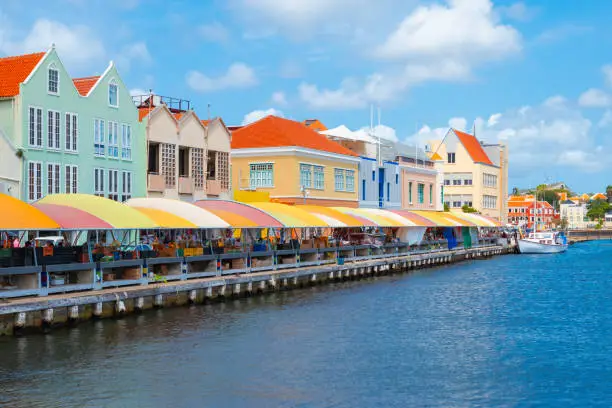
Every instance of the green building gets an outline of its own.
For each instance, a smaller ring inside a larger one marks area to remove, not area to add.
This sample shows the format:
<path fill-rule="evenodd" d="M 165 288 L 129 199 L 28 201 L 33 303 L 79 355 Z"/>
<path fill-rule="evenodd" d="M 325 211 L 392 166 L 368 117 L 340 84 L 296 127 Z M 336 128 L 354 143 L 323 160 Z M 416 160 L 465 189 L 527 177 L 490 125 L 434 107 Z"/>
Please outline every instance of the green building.
<path fill-rule="evenodd" d="M 119 201 L 146 195 L 146 141 L 138 112 L 112 61 L 102 75 L 83 78 L 70 78 L 54 47 L 46 52 L 0 58 L 0 192 L 31 202 L 53 193 L 84 193 L 107 197 Z"/>

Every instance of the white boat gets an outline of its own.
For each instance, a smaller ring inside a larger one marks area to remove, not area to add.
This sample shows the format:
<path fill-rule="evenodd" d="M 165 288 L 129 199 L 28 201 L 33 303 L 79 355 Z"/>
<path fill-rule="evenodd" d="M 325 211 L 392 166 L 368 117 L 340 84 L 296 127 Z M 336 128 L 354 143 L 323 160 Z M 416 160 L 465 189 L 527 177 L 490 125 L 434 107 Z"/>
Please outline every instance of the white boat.
<path fill-rule="evenodd" d="M 547 231 L 549 232 L 540 232 L 530 233 L 528 237 L 520 239 L 518 242 L 520 253 L 525 254 L 548 254 L 565 252 L 568 246 L 564 235 L 558 232 Z"/>

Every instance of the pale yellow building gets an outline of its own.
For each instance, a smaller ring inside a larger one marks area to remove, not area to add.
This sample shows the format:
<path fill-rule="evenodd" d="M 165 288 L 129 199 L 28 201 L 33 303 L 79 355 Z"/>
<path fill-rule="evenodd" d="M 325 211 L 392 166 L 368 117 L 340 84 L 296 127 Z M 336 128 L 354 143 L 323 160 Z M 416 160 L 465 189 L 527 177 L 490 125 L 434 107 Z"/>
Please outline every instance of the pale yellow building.
<path fill-rule="evenodd" d="M 310 204 L 330 206 L 358 207 L 358 173 L 359 159 L 355 153 L 332 141 L 301 123 L 273 116 L 269 116 L 232 132 L 232 183 L 234 191 L 251 191 L 268 192 L 271 199 L 290 204 Z"/>
<path fill-rule="evenodd" d="M 452 210 L 457 210 L 466 205 L 474 208 L 484 215 L 499 219 L 502 223 L 507 223 L 508 172 L 508 151 L 506 146 L 501 144 L 485 144 L 478 141 L 475 136 L 451 128 L 442 141 L 429 141 L 430 155 L 441 158 L 444 162 L 443 170 L 444 176 L 444 201 Z"/>

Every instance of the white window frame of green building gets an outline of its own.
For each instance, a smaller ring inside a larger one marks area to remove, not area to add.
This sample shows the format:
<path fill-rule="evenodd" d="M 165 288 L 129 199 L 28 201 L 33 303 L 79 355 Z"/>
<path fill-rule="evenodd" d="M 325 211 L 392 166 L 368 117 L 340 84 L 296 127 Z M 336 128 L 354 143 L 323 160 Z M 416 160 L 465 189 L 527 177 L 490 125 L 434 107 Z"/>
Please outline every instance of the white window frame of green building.
<path fill-rule="evenodd" d="M 108 90 L 108 102 L 109 106 L 117 108 L 119 105 L 119 98 L 118 91 L 119 91 L 117 82 L 114 78 L 109 81 Z"/>
<path fill-rule="evenodd" d="M 61 176 L 61 172 L 60 167 L 61 167 L 59 163 L 47 163 L 46 169 L 47 173 L 47 194 L 51 195 L 52 194 L 60 194 Z"/>
<path fill-rule="evenodd" d="M 118 182 L 119 178 L 118 176 L 119 170 L 110 169 L 107 171 L 108 175 L 108 198 L 115 201 L 119 201 L 119 193 Z"/>
<path fill-rule="evenodd" d="M 263 162 L 261 163 L 250 163 L 249 165 L 250 171 L 249 176 L 250 188 L 270 188 L 274 187 L 274 162 Z"/>
<path fill-rule="evenodd" d="M 105 146 L 105 141 L 106 137 L 105 132 L 105 124 L 104 120 L 100 119 L 94 119 L 94 155 L 100 157 L 104 157 L 106 153 Z"/>
<path fill-rule="evenodd" d="M 94 171 L 94 195 L 100 197 L 105 197 L 106 193 L 104 187 L 105 173 L 105 169 L 101 168 L 95 168 Z"/>
<path fill-rule="evenodd" d="M 48 149 L 56 150 L 60 150 L 60 112 L 53 110 L 48 110 L 47 115 L 47 123 L 48 143 L 47 145 Z"/>
<path fill-rule="evenodd" d="M 131 126 L 127 124 L 122 124 L 121 127 L 122 135 L 121 142 L 122 140 L 121 151 L 121 156 L 122 160 L 132 160 L 132 145 L 131 130 Z"/>
<path fill-rule="evenodd" d="M 60 83 L 59 71 L 56 66 L 55 63 L 51 63 L 48 67 L 47 74 L 47 90 L 49 94 L 54 95 L 59 95 Z"/>
<path fill-rule="evenodd" d="M 78 192 L 78 165 L 65 165 L 65 194 L 74 194 Z"/>
<path fill-rule="evenodd" d="M 29 201 L 35 201 L 42 198 L 42 162 L 38 161 L 28 161 L 28 197 Z"/>
<path fill-rule="evenodd" d="M 43 148 L 43 133 L 42 129 L 43 115 L 43 111 L 41 107 L 30 106 L 29 109 L 28 124 L 29 122 L 29 133 L 28 131 L 29 139 L 29 147 Z"/>
<path fill-rule="evenodd" d="M 417 195 L 418 203 L 420 204 L 424 204 L 424 190 L 425 184 L 423 183 L 418 183 L 417 186 Z"/>
<path fill-rule="evenodd" d="M 354 192 L 355 190 L 355 171 L 353 170 L 346 169 L 345 172 L 345 187 L 347 192 Z"/>
<path fill-rule="evenodd" d="M 314 181 L 314 189 L 321 190 L 325 189 L 325 177 L 324 166 L 319 166 L 315 165 L 314 167 L 313 165 Z"/>
<path fill-rule="evenodd" d="M 112 121 L 108 121 L 108 157 L 116 159 L 120 158 L 119 157 L 119 151 L 118 134 L 119 126 L 117 122 Z"/>
<path fill-rule="evenodd" d="M 335 191 L 345 191 L 345 169 L 335 168 L 334 171 L 334 179 Z"/>
<path fill-rule="evenodd" d="M 300 163 L 300 187 L 305 188 L 311 188 L 312 186 L 312 172 L 313 168 L 312 164 Z"/>
<path fill-rule="evenodd" d="M 132 172 L 128 171 L 122 171 L 122 191 L 121 202 L 125 202 L 132 198 L 132 187 L 133 181 Z"/>
<path fill-rule="evenodd" d="M 74 113 L 66 112 L 65 115 L 65 151 L 74 153 L 78 152 L 78 115 Z"/>

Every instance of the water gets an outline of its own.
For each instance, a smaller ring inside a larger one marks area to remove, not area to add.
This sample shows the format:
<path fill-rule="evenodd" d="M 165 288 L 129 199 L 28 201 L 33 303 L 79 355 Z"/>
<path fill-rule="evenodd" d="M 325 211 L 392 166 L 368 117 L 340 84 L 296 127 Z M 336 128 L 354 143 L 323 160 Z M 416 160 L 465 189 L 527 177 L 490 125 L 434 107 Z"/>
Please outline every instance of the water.
<path fill-rule="evenodd" d="M 59 330 L 50 335 L 0 340 L 0 406 L 9 407 L 452 407 L 528 406 L 557 407 L 612 406 L 612 349 L 612 280 L 608 275 L 612 252 L 612 242 L 579 244 L 559 256 L 508 256 L 427 270 L 414 274 L 312 288 L 213 305 L 160 310 L 135 317 L 83 324 L 72 330 Z"/>

